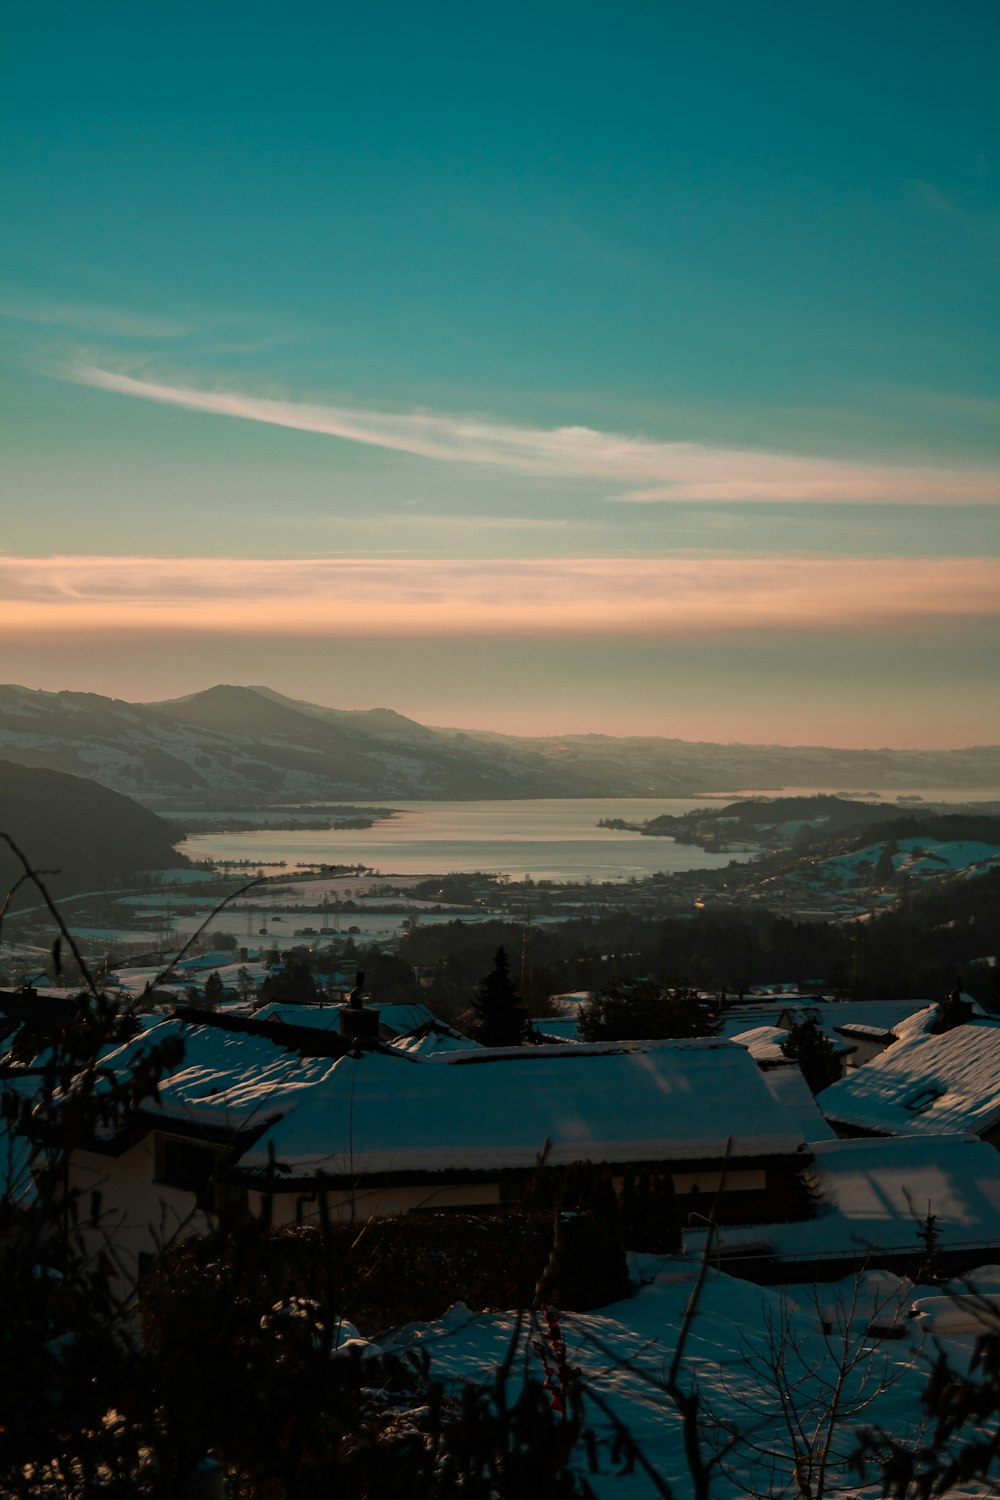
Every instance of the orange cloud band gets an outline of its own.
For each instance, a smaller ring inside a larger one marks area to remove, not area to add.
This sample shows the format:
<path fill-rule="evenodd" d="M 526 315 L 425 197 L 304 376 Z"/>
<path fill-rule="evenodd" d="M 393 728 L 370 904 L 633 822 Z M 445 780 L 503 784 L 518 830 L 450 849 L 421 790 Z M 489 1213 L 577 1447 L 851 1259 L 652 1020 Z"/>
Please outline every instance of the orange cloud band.
<path fill-rule="evenodd" d="M 72 630 L 149 632 L 200 631 L 214 634 L 343 637 L 628 633 L 685 636 L 743 630 L 902 628 L 917 620 L 997 617 L 1000 612 L 1000 561 L 991 559 L 841 559 L 789 558 L 469 560 L 333 559 L 269 560 L 209 558 L 80 557 L 0 558 L 0 629 L 9 638 Z"/>

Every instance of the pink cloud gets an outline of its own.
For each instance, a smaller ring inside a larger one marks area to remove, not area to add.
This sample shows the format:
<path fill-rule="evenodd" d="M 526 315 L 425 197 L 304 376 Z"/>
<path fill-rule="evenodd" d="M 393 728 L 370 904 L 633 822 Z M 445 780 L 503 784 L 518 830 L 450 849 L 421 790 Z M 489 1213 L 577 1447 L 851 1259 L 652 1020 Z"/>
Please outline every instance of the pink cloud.
<path fill-rule="evenodd" d="M 52 556 L 39 558 L 0 557 L 0 627 L 8 637 L 68 630 L 199 631 L 211 634 L 348 638 L 408 636 L 574 634 L 713 635 L 731 630 L 900 629 L 917 620 L 997 617 L 1000 613 L 1000 561 L 990 559 L 722 558 L 499 560 L 310 559 L 298 560 Z"/>

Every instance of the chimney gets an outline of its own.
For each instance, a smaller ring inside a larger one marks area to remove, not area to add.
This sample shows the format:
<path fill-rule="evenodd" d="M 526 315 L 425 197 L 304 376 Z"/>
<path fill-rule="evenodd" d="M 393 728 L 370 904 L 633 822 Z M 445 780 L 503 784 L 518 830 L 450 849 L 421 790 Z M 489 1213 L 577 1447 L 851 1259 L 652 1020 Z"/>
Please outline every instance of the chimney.
<path fill-rule="evenodd" d="M 379 1038 L 380 1013 L 377 1009 L 363 1006 L 362 989 L 365 975 L 361 970 L 356 976 L 356 982 L 347 1004 L 339 1007 L 339 1034 L 362 1047 L 372 1048 Z"/>

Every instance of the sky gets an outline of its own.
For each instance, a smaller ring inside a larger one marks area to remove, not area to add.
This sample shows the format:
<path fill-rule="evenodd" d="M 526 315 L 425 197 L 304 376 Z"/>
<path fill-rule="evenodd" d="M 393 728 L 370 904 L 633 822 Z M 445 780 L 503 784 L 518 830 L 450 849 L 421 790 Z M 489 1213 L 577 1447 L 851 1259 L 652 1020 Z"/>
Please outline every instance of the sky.
<path fill-rule="evenodd" d="M 219 682 L 254 684 L 341 708 L 391 707 L 426 723 L 534 734 L 657 734 L 690 740 L 943 748 L 1000 742 L 1000 105 L 1000 11 L 993 0 L 649 3 L 299 5 L 281 13 L 254 0 L 81 6 L 13 7 L 2 74 L 6 238 L 0 268 L 4 469 L 0 546 L 0 681 L 150 701 L 191 694 Z"/>

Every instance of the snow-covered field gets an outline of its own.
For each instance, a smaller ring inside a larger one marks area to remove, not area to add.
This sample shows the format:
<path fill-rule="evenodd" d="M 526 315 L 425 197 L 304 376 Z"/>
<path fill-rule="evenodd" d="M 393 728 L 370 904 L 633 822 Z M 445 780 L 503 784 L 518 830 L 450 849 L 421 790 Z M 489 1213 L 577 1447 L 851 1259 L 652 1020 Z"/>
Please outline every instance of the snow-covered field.
<path fill-rule="evenodd" d="M 783 1410 L 798 1423 L 800 1476 L 830 1438 L 827 1496 L 876 1496 L 878 1485 L 862 1486 L 846 1461 L 862 1425 L 877 1425 L 899 1437 L 917 1437 L 925 1420 L 920 1398 L 938 1348 L 945 1347 L 957 1368 L 966 1368 L 977 1324 L 966 1316 L 957 1333 L 934 1338 L 924 1317 L 908 1317 L 914 1299 L 933 1291 L 870 1272 L 856 1296 L 853 1280 L 831 1287 L 770 1289 L 709 1270 L 679 1367 L 681 1388 L 700 1392 L 702 1414 L 700 1440 L 705 1459 L 732 1443 L 710 1486 L 714 1498 L 800 1494 L 793 1472 L 796 1458 Z M 592 1465 L 582 1444 L 577 1463 L 599 1500 L 639 1500 L 668 1493 L 681 1500 L 692 1494 L 679 1415 L 665 1387 L 698 1269 L 692 1260 L 634 1257 L 634 1270 L 643 1284 L 633 1298 L 589 1313 L 559 1314 L 568 1365 L 579 1371 L 586 1425 L 593 1430 Z M 552 1348 L 541 1323 L 512 1313 L 474 1314 L 459 1303 L 433 1324 L 411 1324 L 377 1342 L 392 1351 L 427 1353 L 434 1375 L 457 1387 L 463 1380 L 490 1382 L 516 1344 L 506 1392 L 513 1401 L 525 1375 L 544 1381 L 542 1352 L 553 1366 Z M 616 1422 L 628 1429 L 637 1452 L 630 1466 L 614 1458 Z M 896 1324 L 904 1336 L 881 1340 L 866 1333 L 874 1315 L 879 1323 Z M 948 1491 L 955 1498 L 989 1493 L 972 1482 Z M 828 1412 L 839 1379 L 839 1418 L 830 1427 Z"/>
<path fill-rule="evenodd" d="M 890 857 L 894 872 L 922 878 L 963 870 L 979 874 L 984 873 L 1000 864 L 1000 845 L 978 841 L 960 840 L 939 841 L 924 837 L 898 839 L 896 851 Z M 870 878 L 871 872 L 886 852 L 888 845 L 883 840 L 848 854 L 834 857 L 821 861 L 818 868 L 823 874 L 847 886 L 864 877 Z"/>

